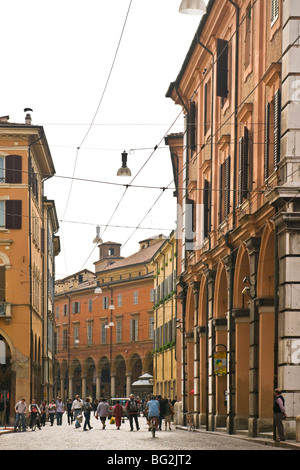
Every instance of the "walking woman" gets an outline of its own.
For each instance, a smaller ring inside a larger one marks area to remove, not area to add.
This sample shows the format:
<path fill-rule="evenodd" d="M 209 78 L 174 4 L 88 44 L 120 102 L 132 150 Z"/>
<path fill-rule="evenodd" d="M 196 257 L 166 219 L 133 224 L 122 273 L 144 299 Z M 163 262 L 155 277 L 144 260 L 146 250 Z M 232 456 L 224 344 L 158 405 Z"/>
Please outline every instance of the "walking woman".
<path fill-rule="evenodd" d="M 116 404 L 113 409 L 114 415 L 116 422 L 117 429 L 120 429 L 121 425 L 121 422 L 123 414 L 123 408 L 121 404 L 120 406 L 120 402 L 121 401 L 117 400 Z"/>

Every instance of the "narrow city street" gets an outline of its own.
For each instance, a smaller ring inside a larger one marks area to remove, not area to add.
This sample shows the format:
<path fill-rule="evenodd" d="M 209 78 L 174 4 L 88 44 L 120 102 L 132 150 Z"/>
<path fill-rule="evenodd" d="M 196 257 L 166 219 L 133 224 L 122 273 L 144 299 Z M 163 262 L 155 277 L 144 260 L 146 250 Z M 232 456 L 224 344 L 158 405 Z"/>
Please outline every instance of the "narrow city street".
<path fill-rule="evenodd" d="M 104 431 L 100 422 L 93 417 L 91 419 L 92 430 L 84 432 L 83 427 L 76 429 L 74 425 L 67 425 L 66 415 L 64 416 L 62 427 L 55 424 L 51 427 L 48 421 L 41 431 L 37 428 L 34 432 L 30 429 L 26 432 L 6 433 L 0 435 L 0 451 L 7 450 L 77 450 L 81 451 L 92 450 L 102 450 L 110 451 L 108 456 L 112 456 L 116 459 L 122 455 L 121 451 L 127 451 L 125 455 L 134 455 L 141 451 L 150 451 L 150 455 L 155 455 L 155 450 L 159 453 L 164 452 L 170 456 L 178 454 L 178 451 L 188 459 L 191 451 L 204 450 L 214 451 L 231 450 L 236 451 L 285 450 L 281 448 L 254 442 L 247 439 L 233 437 L 226 434 L 199 432 L 189 432 L 183 429 L 175 429 L 174 425 L 171 430 L 157 432 L 154 439 L 150 433 L 144 417 L 139 418 L 140 430 L 131 432 L 128 420 L 122 425 L 120 430 L 108 422 Z M 193 460 L 197 454 L 192 453 Z M 186 461 L 181 463 L 190 463 Z"/>

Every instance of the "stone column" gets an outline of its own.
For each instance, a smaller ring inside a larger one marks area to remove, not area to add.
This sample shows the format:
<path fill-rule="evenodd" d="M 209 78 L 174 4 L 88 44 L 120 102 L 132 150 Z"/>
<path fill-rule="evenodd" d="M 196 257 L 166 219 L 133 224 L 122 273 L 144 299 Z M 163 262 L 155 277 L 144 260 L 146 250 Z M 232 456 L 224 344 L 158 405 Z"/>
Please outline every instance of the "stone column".
<path fill-rule="evenodd" d="M 132 375 L 132 371 L 127 371 L 126 374 L 126 390 L 127 396 L 128 398 L 131 392 Z"/>
<path fill-rule="evenodd" d="M 111 372 L 111 397 L 115 397 L 115 392 L 116 376 L 116 372 Z"/>
<path fill-rule="evenodd" d="M 258 304 L 255 300 L 257 287 L 257 276 L 259 253 L 261 239 L 258 237 L 251 237 L 245 242 L 248 250 L 250 269 L 250 298 L 249 305 L 250 315 L 249 319 L 250 337 L 249 366 L 249 409 L 248 432 L 249 436 L 253 437 L 257 437 L 258 433 L 258 418 L 259 410 L 258 382 L 259 350 L 259 317 Z"/>
<path fill-rule="evenodd" d="M 207 305 L 208 310 L 207 317 L 206 339 L 207 347 L 207 359 L 206 357 L 207 365 L 206 369 L 207 373 L 206 382 L 207 395 L 206 399 L 207 407 L 207 414 L 206 418 L 208 430 L 214 430 L 214 398 L 213 393 L 214 389 L 213 385 L 212 362 L 212 355 L 213 333 L 213 309 L 214 299 L 215 281 L 216 271 L 208 269 L 205 273 L 207 280 L 207 290 L 208 294 Z"/>
<path fill-rule="evenodd" d="M 68 394 L 70 395 L 67 397 L 73 399 L 73 378 L 70 374 L 68 378 L 69 383 L 68 388 Z"/>
<path fill-rule="evenodd" d="M 82 385 L 81 398 L 84 399 L 86 398 L 86 376 L 84 375 L 82 375 Z"/>
<path fill-rule="evenodd" d="M 98 374 L 96 376 L 96 398 L 98 399 L 100 398 L 101 390 L 101 376 L 102 375 Z"/>
<path fill-rule="evenodd" d="M 194 392 L 194 420 L 197 428 L 199 426 L 200 416 L 200 356 L 199 341 L 199 337 L 197 329 L 198 323 L 198 313 L 199 297 L 199 293 L 200 283 L 195 281 L 192 285 L 194 300 L 194 328 L 193 333 L 194 333 L 193 337 L 194 345 L 194 388 L 193 386 Z"/>
<path fill-rule="evenodd" d="M 64 400 L 64 380 L 63 377 L 60 381 L 60 396 L 63 402 Z"/>

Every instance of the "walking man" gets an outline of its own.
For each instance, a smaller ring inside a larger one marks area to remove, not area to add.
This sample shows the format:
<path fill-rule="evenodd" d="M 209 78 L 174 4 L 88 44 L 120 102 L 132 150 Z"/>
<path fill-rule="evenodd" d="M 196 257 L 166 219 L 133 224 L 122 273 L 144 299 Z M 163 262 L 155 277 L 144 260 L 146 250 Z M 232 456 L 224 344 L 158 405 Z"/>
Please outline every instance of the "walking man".
<path fill-rule="evenodd" d="M 82 407 L 83 403 L 79 395 L 76 395 L 72 405 L 72 411 L 74 412 L 75 422 L 75 428 L 77 428 L 81 427 L 81 425 L 78 419 L 81 415 L 82 411 Z"/>
<path fill-rule="evenodd" d="M 22 398 L 15 406 L 14 408 L 16 413 L 16 417 L 14 426 L 14 430 L 15 432 L 17 428 L 19 423 L 19 420 L 21 420 L 22 427 L 22 431 L 25 432 L 26 430 L 26 419 L 27 405 L 25 399 L 26 398 Z"/>
<path fill-rule="evenodd" d="M 139 430 L 138 415 L 138 406 L 137 399 L 136 401 L 133 394 L 130 394 L 130 399 L 126 404 L 126 411 L 127 409 L 130 425 L 130 431 L 133 431 L 133 420 L 135 421 L 136 429 Z"/>
<path fill-rule="evenodd" d="M 56 404 L 56 411 L 57 425 L 62 425 L 62 418 L 64 411 L 64 405 L 60 397 L 58 397 Z"/>

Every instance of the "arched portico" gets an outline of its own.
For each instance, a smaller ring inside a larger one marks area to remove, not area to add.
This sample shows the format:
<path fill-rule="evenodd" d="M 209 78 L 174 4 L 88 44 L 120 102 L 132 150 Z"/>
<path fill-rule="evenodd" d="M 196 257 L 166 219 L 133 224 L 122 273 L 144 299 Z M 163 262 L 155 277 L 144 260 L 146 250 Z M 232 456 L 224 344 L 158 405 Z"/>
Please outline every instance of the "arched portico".
<path fill-rule="evenodd" d="M 250 269 L 248 251 L 244 243 L 239 248 L 236 258 L 233 297 L 233 302 L 234 308 L 233 313 L 235 325 L 235 356 L 236 360 L 235 365 L 235 416 L 234 420 L 235 426 L 235 430 L 240 429 L 246 429 L 248 425 L 249 409 L 249 374 L 250 334 L 250 312 L 249 308 L 250 292 L 249 284 L 250 280 Z"/>

